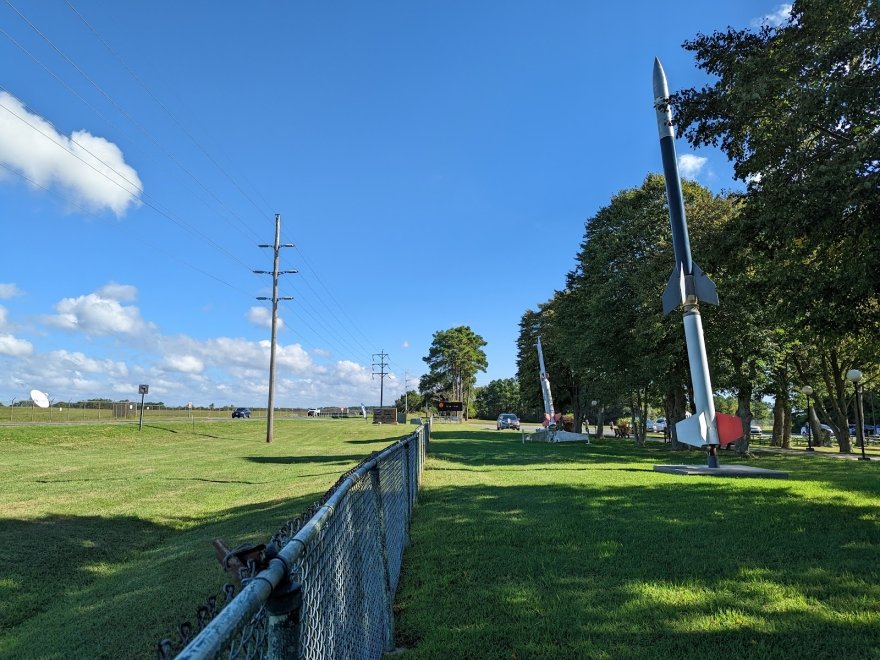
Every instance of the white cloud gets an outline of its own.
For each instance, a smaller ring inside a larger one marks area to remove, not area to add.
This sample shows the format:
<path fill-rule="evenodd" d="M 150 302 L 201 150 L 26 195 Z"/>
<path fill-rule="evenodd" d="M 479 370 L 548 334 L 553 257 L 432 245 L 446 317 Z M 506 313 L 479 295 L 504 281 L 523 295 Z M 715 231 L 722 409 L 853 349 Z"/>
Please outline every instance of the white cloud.
<path fill-rule="evenodd" d="M 201 374 L 204 370 L 205 366 L 202 360 L 192 355 L 181 355 L 177 356 L 167 356 L 160 365 L 164 369 L 191 374 Z"/>
<path fill-rule="evenodd" d="M 348 384 L 361 385 L 372 382 L 372 372 L 364 366 L 349 360 L 343 360 L 336 363 L 335 375 L 339 380 Z"/>
<path fill-rule="evenodd" d="M 101 297 L 122 302 L 131 302 L 137 299 L 137 288 L 131 285 L 125 285 L 111 282 L 94 292 Z"/>
<path fill-rule="evenodd" d="M 20 357 L 30 355 L 33 351 L 33 345 L 28 341 L 17 338 L 10 334 L 0 335 L 0 354 L 15 357 Z"/>
<path fill-rule="evenodd" d="M 301 373 L 312 366 L 312 362 L 307 353 L 299 344 L 294 344 L 288 345 L 276 344 L 276 366 L 285 366 Z M 265 349 L 267 356 L 271 348 L 271 342 L 267 340 L 259 342 L 261 347 Z"/>
<path fill-rule="evenodd" d="M 249 309 L 246 316 L 247 320 L 258 327 L 271 328 L 272 314 L 271 310 L 269 308 L 261 306 L 254 306 Z M 284 323 L 282 318 L 280 316 L 277 321 L 277 327 L 278 329 L 282 328 Z"/>
<path fill-rule="evenodd" d="M 314 354 L 320 357 L 330 357 L 332 353 L 328 350 L 320 348 L 313 348 L 312 351 Z"/>
<path fill-rule="evenodd" d="M 122 305 L 118 300 L 97 292 L 74 298 L 64 298 L 55 305 L 57 315 L 46 319 L 47 324 L 73 331 L 77 330 L 89 335 L 99 336 L 116 334 L 131 335 L 140 334 L 151 327 L 142 320 L 138 307 Z M 120 292 L 125 296 L 133 295 L 134 288 L 111 284 L 100 291 L 105 291 L 109 286 L 111 295 L 119 296 Z"/>
<path fill-rule="evenodd" d="M 108 359 L 93 359 L 80 352 L 71 352 L 64 350 L 57 350 L 49 353 L 49 362 L 58 367 L 71 370 L 78 376 L 82 372 L 109 375 L 116 377 L 127 377 L 129 373 L 126 363 L 113 361 Z"/>
<path fill-rule="evenodd" d="M 0 299 L 9 299 L 18 296 L 23 295 L 23 293 L 15 284 L 11 283 L 0 283 Z"/>
<path fill-rule="evenodd" d="M 707 158 L 698 156 L 691 154 L 683 154 L 678 159 L 678 164 L 681 176 L 690 179 L 694 179 L 701 171 L 708 161 Z"/>
<path fill-rule="evenodd" d="M 751 26 L 756 28 L 764 25 L 768 25 L 772 27 L 778 27 L 785 23 L 791 16 L 792 4 L 781 4 L 771 13 L 751 21 Z"/>
<path fill-rule="evenodd" d="M 143 186 L 136 171 L 124 161 L 123 153 L 116 144 L 82 130 L 73 132 L 69 137 L 59 133 L 49 121 L 28 111 L 20 100 L 5 92 L 0 92 L 0 161 L 27 177 L 36 185 L 42 187 L 58 186 L 72 203 L 96 211 L 109 208 L 117 217 L 123 216 L 130 205 L 138 205 Z"/>
<path fill-rule="evenodd" d="M 267 394 L 270 341 L 235 337 L 196 338 L 188 335 L 163 335 L 157 326 L 143 319 L 140 310 L 128 302 L 137 298 L 137 288 L 112 282 L 86 295 L 62 299 L 55 306 L 56 313 L 45 320 L 49 328 L 79 331 L 73 341 L 81 341 L 81 347 L 39 352 L 39 347 L 11 334 L 0 335 L 0 391 L 13 397 L 33 386 L 52 392 L 57 401 L 94 397 L 135 398 L 138 383 L 150 383 L 150 398 L 175 405 L 188 403 L 211 404 L 262 405 Z M 370 366 L 347 360 L 315 364 L 315 356 L 330 357 L 330 350 L 307 351 L 300 343 L 281 343 L 276 346 L 276 401 L 279 406 L 348 406 L 361 401 L 371 404 L 379 401 L 379 383 L 372 375 Z M 398 395 L 399 382 L 389 373 L 384 381 L 387 398 Z M 5 308 L 0 305 L 0 332 L 12 332 Z"/>
<path fill-rule="evenodd" d="M 410 347 L 410 343 L 406 340 L 405 339 L 402 345 L 402 348 L 407 349 Z"/>

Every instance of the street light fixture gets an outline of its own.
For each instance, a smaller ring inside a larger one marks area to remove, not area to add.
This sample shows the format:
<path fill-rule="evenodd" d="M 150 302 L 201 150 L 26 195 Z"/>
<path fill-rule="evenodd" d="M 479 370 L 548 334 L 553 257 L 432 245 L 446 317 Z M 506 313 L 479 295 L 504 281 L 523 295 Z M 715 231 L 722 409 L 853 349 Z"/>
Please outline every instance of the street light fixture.
<path fill-rule="evenodd" d="M 801 392 L 807 396 L 807 420 L 806 424 L 808 444 L 806 451 L 810 452 L 814 451 L 811 440 L 812 436 L 812 424 L 811 396 L 813 392 L 813 388 L 809 385 L 805 385 L 801 388 Z"/>
<path fill-rule="evenodd" d="M 853 383 L 856 396 L 855 405 L 856 403 L 856 435 L 861 448 L 861 456 L 858 460 L 871 460 L 865 454 L 864 424 L 863 419 L 862 399 L 863 393 L 861 381 L 862 379 L 862 372 L 857 369 L 851 369 L 846 373 L 846 378 Z"/>
<path fill-rule="evenodd" d="M 592 400 L 591 403 L 591 407 L 594 414 L 597 414 L 597 429 L 596 433 L 597 437 L 599 436 L 600 432 L 598 425 L 598 414 L 595 412 L 598 401 L 596 400 Z M 589 436 L 589 423 L 587 431 L 587 432 Z"/>

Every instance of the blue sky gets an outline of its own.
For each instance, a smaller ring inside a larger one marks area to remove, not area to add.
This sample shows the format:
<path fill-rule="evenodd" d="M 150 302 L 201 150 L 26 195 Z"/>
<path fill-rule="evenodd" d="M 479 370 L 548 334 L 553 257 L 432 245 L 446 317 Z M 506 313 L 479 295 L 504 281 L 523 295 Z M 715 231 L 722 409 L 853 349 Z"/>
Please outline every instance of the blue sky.
<path fill-rule="evenodd" d="M 150 384 L 150 398 L 171 404 L 266 405 L 270 308 L 255 297 L 271 295 L 271 278 L 250 271 L 271 269 L 271 251 L 256 246 L 274 240 L 274 213 L 282 214 L 282 241 L 297 245 L 282 251 L 282 267 L 301 271 L 283 278 L 279 293 L 296 298 L 280 306 L 276 403 L 283 406 L 378 404 L 379 379 L 371 377 L 373 354 L 388 353 L 385 402 L 416 386 L 434 332 L 464 324 L 485 338 L 489 367 L 477 383 L 514 376 L 519 318 L 564 285 L 588 219 L 616 193 L 661 170 L 651 91 L 652 58 L 661 57 L 672 90 L 707 82 L 680 44 L 698 33 L 774 20 L 787 8 L 777 2 L 350 2 L 128 2 L 5 0 L 0 8 L 0 193 L 3 233 L 0 275 L 0 398 L 6 405 L 38 388 L 58 402 L 96 397 L 136 399 L 138 383 Z M 694 153 L 680 140 L 683 173 L 716 191 L 739 187 L 724 156 L 710 149 Z"/>

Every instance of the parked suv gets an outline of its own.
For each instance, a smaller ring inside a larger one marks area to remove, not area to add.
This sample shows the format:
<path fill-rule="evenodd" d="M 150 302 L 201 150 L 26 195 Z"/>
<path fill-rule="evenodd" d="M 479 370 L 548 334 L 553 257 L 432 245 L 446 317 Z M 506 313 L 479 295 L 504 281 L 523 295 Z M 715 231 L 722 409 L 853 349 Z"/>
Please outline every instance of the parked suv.
<path fill-rule="evenodd" d="M 250 418 L 252 412 L 247 408 L 240 407 L 235 409 L 232 413 L 232 418 Z"/>
<path fill-rule="evenodd" d="M 313 417 L 317 417 L 321 415 L 321 409 L 317 408 L 311 408 L 307 410 L 307 416 Z"/>
<path fill-rule="evenodd" d="M 520 430 L 520 421 L 515 414 L 507 413 L 503 413 L 498 417 L 496 426 L 497 430 L 510 429 Z"/>

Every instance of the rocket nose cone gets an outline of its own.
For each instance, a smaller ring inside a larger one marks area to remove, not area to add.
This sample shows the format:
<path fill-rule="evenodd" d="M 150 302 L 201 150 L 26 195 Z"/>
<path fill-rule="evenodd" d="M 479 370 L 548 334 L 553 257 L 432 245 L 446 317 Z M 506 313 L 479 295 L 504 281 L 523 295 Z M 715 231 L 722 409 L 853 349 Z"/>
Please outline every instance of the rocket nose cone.
<path fill-rule="evenodd" d="M 658 98 L 665 98 L 669 96 L 666 75 L 661 63 L 659 59 L 655 57 L 653 68 L 653 91 L 655 99 Z"/>

